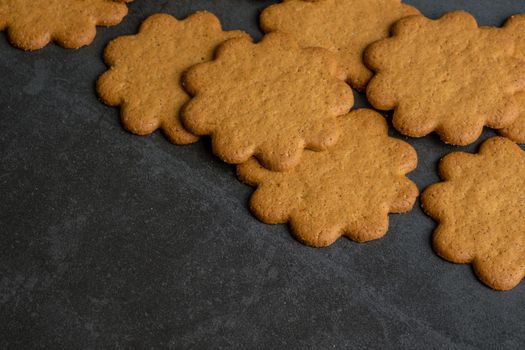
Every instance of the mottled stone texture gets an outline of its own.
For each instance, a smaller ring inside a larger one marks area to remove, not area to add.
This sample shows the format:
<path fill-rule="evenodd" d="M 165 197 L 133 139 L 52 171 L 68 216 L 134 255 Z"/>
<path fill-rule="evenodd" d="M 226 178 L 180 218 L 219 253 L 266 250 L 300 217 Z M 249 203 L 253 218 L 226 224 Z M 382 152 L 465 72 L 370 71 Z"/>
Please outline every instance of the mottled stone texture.
<path fill-rule="evenodd" d="M 99 30 L 93 44 L 79 51 L 65 50 L 53 44 L 30 55 L 9 45 L 3 34 L 0 40 L 0 348 L 101 349 L 158 348 L 186 349 L 461 349 L 519 349 L 525 346 L 525 282 L 508 292 L 496 292 L 480 283 L 468 265 L 454 265 L 439 258 L 431 249 L 431 233 L 437 225 L 416 206 L 410 214 L 392 216 L 388 235 L 380 240 L 362 245 L 343 238 L 327 249 L 313 249 L 296 242 L 285 225 L 264 225 L 250 214 L 247 201 L 253 190 L 235 179 L 235 169 L 213 157 L 207 138 L 191 146 L 174 146 L 158 133 L 140 138 L 121 129 L 118 110 L 104 105 L 97 98 L 94 83 L 106 69 L 101 56 L 106 43 L 117 36 L 136 33 L 142 20 L 159 10 L 182 18 L 201 8 L 217 13 L 225 30 L 242 29 L 258 39 L 257 12 L 274 1 L 264 0 L 140 0 L 129 4 L 129 14 L 119 26 Z M 525 10 L 524 2 L 512 0 L 416 0 L 408 1 L 433 18 L 460 7 L 474 14 L 481 25 L 501 25 L 508 16 Z M 443 155 L 459 149 L 442 144 L 435 135 L 420 139 L 406 139 L 418 150 L 419 168 L 408 176 L 422 189 L 438 181 L 437 162 Z M 487 130 L 477 143 L 459 150 L 474 152 L 481 141 L 495 134 Z M 358 106 L 367 106 L 362 96 L 357 96 Z"/>

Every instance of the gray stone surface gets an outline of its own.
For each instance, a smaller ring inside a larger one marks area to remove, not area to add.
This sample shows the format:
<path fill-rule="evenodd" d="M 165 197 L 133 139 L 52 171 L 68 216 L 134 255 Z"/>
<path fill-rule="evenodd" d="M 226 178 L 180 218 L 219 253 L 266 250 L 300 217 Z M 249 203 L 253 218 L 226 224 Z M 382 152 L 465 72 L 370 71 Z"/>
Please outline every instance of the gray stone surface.
<path fill-rule="evenodd" d="M 200 8 L 217 13 L 227 29 L 245 29 L 258 39 L 257 13 L 273 0 L 135 0 L 123 25 L 99 30 L 94 44 L 75 52 L 51 45 L 36 53 L 25 53 L 9 46 L 3 33 L 0 39 L 0 349 L 129 349 L 133 348 L 214 349 L 367 349 L 525 349 L 525 282 L 510 292 L 495 292 L 478 282 L 469 265 L 455 265 L 439 259 L 430 248 L 430 237 L 435 224 L 417 207 L 408 215 L 391 216 L 391 228 L 385 239 L 361 245 L 342 238 L 330 248 L 317 250 L 296 243 L 285 225 L 269 226 L 256 221 L 247 210 L 247 201 L 252 190 L 235 179 L 233 167 L 222 163 L 211 154 L 209 140 L 183 147 L 171 145 L 159 134 L 141 138 L 127 133 L 119 126 L 118 111 L 100 104 L 93 88 L 98 75 L 106 69 L 100 55 L 109 39 L 135 32 L 143 18 L 160 10 L 181 18 Z M 525 2 L 510 0 L 412 0 L 430 18 L 455 9 L 469 10 L 485 25 L 500 25 L 508 15 L 525 11 Z M 418 150 L 420 165 L 411 176 L 421 189 L 438 180 L 436 172 L 437 159 L 456 148 L 443 145 L 435 135 L 426 138 L 407 140 Z M 357 105 L 367 105 L 361 96 Z M 487 130 L 482 139 L 494 134 Z M 477 145 L 462 149 L 475 150 Z"/>

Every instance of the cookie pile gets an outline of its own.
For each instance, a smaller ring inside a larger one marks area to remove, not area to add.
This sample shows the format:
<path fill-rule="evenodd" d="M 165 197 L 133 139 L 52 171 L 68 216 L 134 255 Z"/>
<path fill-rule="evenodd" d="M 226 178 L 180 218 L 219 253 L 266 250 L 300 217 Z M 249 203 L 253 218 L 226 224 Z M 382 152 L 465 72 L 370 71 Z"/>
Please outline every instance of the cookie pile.
<path fill-rule="evenodd" d="M 409 144 L 389 136 L 385 117 L 370 109 L 351 110 L 354 101 L 352 88 L 364 92 L 374 109 L 392 111 L 393 127 L 405 136 L 420 137 L 436 132 L 444 143 L 462 146 L 476 142 L 485 126 L 495 129 L 503 136 L 485 140 L 477 154 L 455 152 L 443 158 L 438 169 L 443 181 L 426 188 L 420 200 L 425 212 L 439 223 L 433 237 L 434 250 L 443 258 L 456 263 L 472 263 L 480 280 L 497 290 L 513 289 L 525 276 L 525 152 L 515 143 L 525 143 L 525 15 L 512 16 L 502 28 L 479 27 L 472 15 L 457 10 L 434 21 L 425 17 L 416 9 L 397 0 L 286 0 L 265 9 L 259 18 L 265 37 L 256 43 L 243 31 L 223 31 L 218 19 L 209 12 L 198 12 L 181 21 L 164 13 L 146 18 L 137 34 L 118 38 L 108 44 L 103 57 L 110 68 L 98 79 L 97 92 L 104 103 L 121 108 L 122 125 L 133 134 L 146 135 L 160 129 L 173 144 L 195 143 L 201 136 L 211 137 L 213 153 L 225 162 L 236 165 L 239 179 L 256 188 L 249 203 L 254 216 L 269 224 L 288 223 L 296 239 L 313 247 L 326 247 L 344 235 L 359 243 L 377 239 L 387 233 L 389 213 L 410 212 L 419 194 L 416 185 L 405 176 L 417 167 L 417 153 Z M 76 48 L 93 40 L 96 25 L 116 25 L 126 13 L 126 0 L 70 0 L 70 6 L 59 6 L 59 0 L 0 0 L 0 29 L 7 29 L 12 44 L 28 50 L 40 48 L 53 40 L 66 47 Z M 56 21 L 38 21 L 36 17 L 56 17 Z M 20 15 L 30 5 L 34 16 Z"/>
<path fill-rule="evenodd" d="M 257 44 L 244 32 L 222 32 L 218 19 L 210 13 L 198 12 L 181 21 L 167 15 L 154 15 L 144 22 L 138 35 L 116 39 L 107 46 L 105 57 L 110 69 L 97 81 L 100 98 L 111 106 L 120 105 L 123 125 L 132 132 L 143 135 L 161 128 L 172 142 L 180 144 L 196 141 L 199 136 L 210 136 L 213 152 L 225 162 L 238 165 L 238 173 L 241 180 L 258 188 L 250 203 L 253 213 L 262 221 L 270 224 L 289 223 L 293 234 L 303 243 L 317 247 L 328 246 L 343 235 L 361 243 L 382 237 L 388 229 L 388 214 L 405 212 L 411 209 L 418 195 L 417 187 L 404 175 L 417 167 L 416 151 L 406 143 L 389 137 L 387 125 L 383 117 L 373 110 L 359 110 L 348 113 L 354 104 L 353 91 L 347 83 L 348 69 L 341 65 L 342 58 L 331 50 L 314 46 L 303 46 L 293 34 L 280 31 L 269 33 Z M 379 28 L 378 35 L 388 32 L 383 28 Z"/>

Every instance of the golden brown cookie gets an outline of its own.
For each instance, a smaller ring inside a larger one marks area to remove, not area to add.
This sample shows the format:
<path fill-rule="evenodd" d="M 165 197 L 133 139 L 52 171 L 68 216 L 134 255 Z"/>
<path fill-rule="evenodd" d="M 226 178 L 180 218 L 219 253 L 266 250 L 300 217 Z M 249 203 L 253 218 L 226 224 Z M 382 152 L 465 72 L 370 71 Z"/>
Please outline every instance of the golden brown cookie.
<path fill-rule="evenodd" d="M 404 175 L 417 167 L 417 156 L 415 150 L 405 142 L 389 137 L 387 124 L 382 116 L 373 111 L 362 109 L 338 118 L 343 135 L 335 146 L 324 152 L 306 151 L 300 163 L 293 169 L 287 172 L 274 172 L 264 169 L 254 158 L 238 166 L 238 175 L 242 181 L 257 188 L 251 199 L 250 206 L 255 216 L 265 223 L 272 224 L 289 223 L 293 234 L 301 241 L 311 246 L 322 247 L 330 245 L 343 235 L 359 242 L 364 242 L 382 237 L 388 229 L 388 213 L 400 213 L 410 211 L 418 194 L 417 186 Z"/>
<path fill-rule="evenodd" d="M 433 236 L 434 249 L 444 259 L 457 263 L 472 263 L 477 274 L 482 281 L 494 289 L 503 290 L 513 289 L 525 276 L 525 152 L 510 140 L 502 137 L 493 137 L 483 143 L 477 155 L 459 152 L 449 154 L 441 160 L 439 170 L 443 182 L 431 186 L 422 193 L 421 201 L 425 212 L 440 223 Z"/>
<path fill-rule="evenodd" d="M 515 96 L 515 99 L 519 108 L 520 108 L 520 112 L 516 120 L 509 126 L 505 128 L 499 130 L 499 134 L 503 136 L 507 137 L 514 141 L 518 143 L 525 144 L 525 92 L 521 92 Z"/>
<path fill-rule="evenodd" d="M 282 31 L 292 34 L 302 46 L 307 47 L 315 46 L 327 48 L 339 55 L 345 78 L 353 87 L 359 90 L 364 90 L 373 73 L 363 63 L 362 56 L 365 49 L 368 45 L 378 40 L 388 37 L 390 28 L 397 20 L 410 15 L 420 14 L 418 10 L 397 0 L 313 0 L 286 0 L 282 3 L 273 5 L 265 9 L 261 15 L 260 20 L 261 28 L 266 32 Z"/>
<path fill-rule="evenodd" d="M 322 48 L 301 48 L 291 36 L 281 33 L 273 33 L 265 36 L 261 42 L 255 44 L 246 38 L 232 39 L 219 46 L 214 61 L 197 65 L 187 72 L 185 82 L 187 90 L 194 96 L 183 110 L 183 123 L 195 135 L 211 135 L 214 153 L 227 163 L 241 164 L 254 155 L 268 168 L 279 171 L 289 169 L 297 164 L 304 149 L 323 150 L 336 143 L 339 133 L 335 117 L 347 113 L 353 104 L 352 90 L 345 82 L 337 78 L 337 61 L 332 53 Z"/>
<path fill-rule="evenodd" d="M 13 45 L 25 50 L 35 50 L 43 48 L 52 40 L 64 47 L 76 49 L 91 43 L 95 39 L 97 25 L 110 26 L 120 23 L 128 11 L 125 3 L 133 0 L 0 0 L 0 31 L 6 29 L 10 41 Z"/>
<path fill-rule="evenodd" d="M 525 143 L 525 92 L 521 92 L 515 96 L 516 101 L 520 112 L 518 118 L 509 126 L 503 129 L 499 130 L 500 134 L 509 138 L 518 143 Z M 512 17 L 505 23 L 505 27 L 513 37 L 516 45 L 516 56 L 522 59 L 525 59 L 525 15 L 517 15 Z"/>
<path fill-rule="evenodd" d="M 466 145 L 475 141 L 480 135 L 484 125 L 498 129 L 509 126 L 518 116 L 519 110 L 514 98 L 515 94 L 525 89 L 525 61 L 514 57 L 515 45 L 508 31 L 498 28 L 479 27 L 472 16 L 464 12 L 452 12 L 437 20 L 431 20 L 421 16 L 413 16 L 400 20 L 393 28 L 393 37 L 372 44 L 365 52 L 365 61 L 376 73 L 367 88 L 368 99 L 374 107 L 383 110 L 395 109 L 393 120 L 394 127 L 403 134 L 414 137 L 422 137 L 436 130 L 444 142 L 457 145 Z"/>
<path fill-rule="evenodd" d="M 207 12 L 198 12 L 181 21 L 167 14 L 158 14 L 151 16 L 144 21 L 137 35 L 120 37 L 112 41 L 105 50 L 105 61 L 111 68 L 99 78 L 97 89 L 102 101 L 111 106 L 121 106 L 121 120 L 126 129 L 136 134 L 147 135 L 159 129 L 175 144 L 187 144 L 197 141 L 198 137 L 185 130 L 181 123 L 179 116 L 180 109 L 190 98 L 181 85 L 181 78 L 184 72 L 193 65 L 212 59 L 216 47 L 225 40 L 237 37 L 249 37 L 241 31 L 223 31 L 217 17 Z"/>

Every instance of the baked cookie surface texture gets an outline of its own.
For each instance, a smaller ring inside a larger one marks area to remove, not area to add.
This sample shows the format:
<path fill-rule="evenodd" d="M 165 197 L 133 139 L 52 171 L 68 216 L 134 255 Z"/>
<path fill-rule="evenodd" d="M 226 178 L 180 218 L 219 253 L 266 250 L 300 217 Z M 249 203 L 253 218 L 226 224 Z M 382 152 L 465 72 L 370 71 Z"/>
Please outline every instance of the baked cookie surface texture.
<path fill-rule="evenodd" d="M 108 106 L 121 106 L 121 120 L 124 127 L 131 132 L 140 135 L 147 135 L 160 128 L 168 139 L 175 144 L 187 144 L 197 141 L 198 137 L 185 130 L 181 123 L 179 115 L 180 109 L 190 99 L 182 85 L 181 78 L 186 70 L 195 64 L 211 60 L 217 46 L 226 40 L 237 37 L 249 37 L 241 31 L 223 31 L 217 17 L 207 12 L 198 12 L 181 21 L 167 14 L 152 15 L 143 22 L 137 35 L 120 37 L 110 42 L 105 51 L 105 61 L 111 68 L 99 78 L 97 89 L 100 97 Z"/>
<path fill-rule="evenodd" d="M 525 144 L 525 92 L 522 92 L 515 96 L 519 111 L 519 117 L 509 126 L 503 129 L 499 130 L 500 134 L 511 139 L 516 142 L 523 144 Z M 525 15 L 514 15 L 505 24 L 505 29 L 508 30 L 513 37 L 516 45 L 516 57 L 523 59 L 525 59 Z"/>
<path fill-rule="evenodd" d="M 261 28 L 266 32 L 280 31 L 292 34 L 299 42 L 302 47 L 324 47 L 339 55 L 345 79 L 356 89 L 363 91 L 373 73 L 364 65 L 362 57 L 365 48 L 370 44 L 378 40 L 388 37 L 391 26 L 401 18 L 411 15 L 419 14 L 418 10 L 397 0 L 286 0 L 282 3 L 273 5 L 267 8 L 262 12 L 260 20 Z"/>
<path fill-rule="evenodd" d="M 514 96 L 525 88 L 525 61 L 515 56 L 515 44 L 507 29 L 479 27 L 472 16 L 464 12 L 452 12 L 437 20 L 431 20 L 421 16 L 414 16 L 403 19 L 394 25 L 392 38 L 382 40 L 371 45 L 365 52 L 365 61 L 377 73 L 367 86 L 367 97 L 375 108 L 383 110 L 395 109 L 392 125 L 402 134 L 413 137 L 421 137 L 435 131 L 446 144 L 467 145 L 475 141 L 480 135 L 484 126 L 500 129 L 511 125 L 520 113 Z"/>
<path fill-rule="evenodd" d="M 287 172 L 273 172 L 263 168 L 257 160 L 252 158 L 247 162 L 238 166 L 238 175 L 242 181 L 257 188 L 251 198 L 250 207 L 256 217 L 267 224 L 289 223 L 292 232 L 297 239 L 310 246 L 321 247 L 330 245 L 343 235 L 359 242 L 364 242 L 380 238 L 387 232 L 389 220 L 388 214 L 408 212 L 412 207 L 418 194 L 418 188 L 404 175 L 417 167 L 417 156 L 415 150 L 405 142 L 389 137 L 387 124 L 383 117 L 374 111 L 362 109 L 354 111 L 337 119 L 343 134 L 337 144 L 324 152 L 306 151 L 300 163 L 293 169 Z"/>
<path fill-rule="evenodd" d="M 118 24 L 126 15 L 128 11 L 126 4 L 133 0 L 0 0 L 0 30 L 6 30 L 10 42 L 15 46 L 25 50 L 36 50 L 42 48 L 53 40 L 63 47 L 76 49 L 89 44 L 93 41 L 96 35 L 96 26 L 110 26 Z"/>
<path fill-rule="evenodd" d="M 455 263 L 472 263 L 476 273 L 483 282 L 494 289 L 508 290 L 518 285 L 525 275 L 525 152 L 513 142 L 503 137 L 493 137 L 483 143 L 478 154 L 473 154 L 458 152 L 449 154 L 441 160 L 439 170 L 441 178 L 445 181 L 433 185 L 424 191 L 421 200 L 425 212 L 439 223 L 433 235 L 434 250 L 443 258 Z"/>
<path fill-rule="evenodd" d="M 183 121 L 186 128 L 197 135 L 211 135 L 213 152 L 226 163 L 239 164 L 254 156 L 271 170 L 281 171 L 294 167 L 299 161 L 304 149 L 324 150 L 336 143 L 340 133 L 335 116 L 346 114 L 353 105 L 353 94 L 351 88 L 342 80 L 337 77 L 337 60 L 330 51 L 319 48 L 301 48 L 291 36 L 281 33 L 267 34 L 260 43 L 253 43 L 247 38 L 232 39 L 218 47 L 214 61 L 197 65 L 190 69 L 185 76 L 185 86 L 193 97 L 183 110 Z"/>

